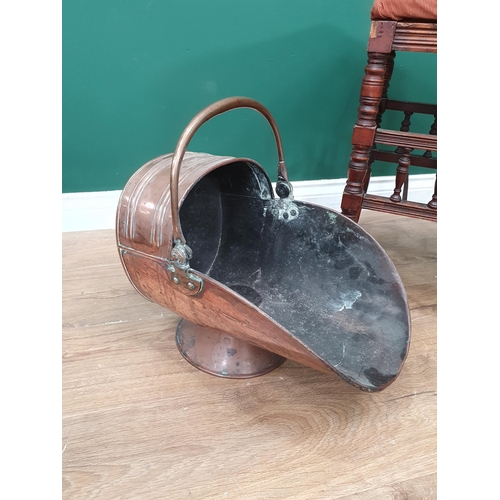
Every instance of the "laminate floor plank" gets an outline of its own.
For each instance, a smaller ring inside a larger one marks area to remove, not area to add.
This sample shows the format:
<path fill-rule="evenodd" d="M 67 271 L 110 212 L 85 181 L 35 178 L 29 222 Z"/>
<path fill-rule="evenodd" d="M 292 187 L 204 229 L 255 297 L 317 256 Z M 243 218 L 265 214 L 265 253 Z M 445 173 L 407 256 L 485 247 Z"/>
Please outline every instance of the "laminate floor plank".
<path fill-rule="evenodd" d="M 362 392 L 331 375 L 323 374 L 289 360 L 269 374 L 252 379 L 232 380 L 210 376 L 192 367 L 178 352 L 174 337 L 179 316 L 141 297 L 129 282 L 119 262 L 113 230 L 63 234 L 63 287 L 62 418 L 63 448 L 62 490 L 64 499 L 237 499 L 301 499 L 324 500 L 436 499 L 436 415 L 437 411 L 436 358 L 436 223 L 365 211 L 360 222 L 390 254 L 406 287 L 412 320 L 412 336 L 409 354 L 399 378 L 383 392 L 372 394 Z"/>

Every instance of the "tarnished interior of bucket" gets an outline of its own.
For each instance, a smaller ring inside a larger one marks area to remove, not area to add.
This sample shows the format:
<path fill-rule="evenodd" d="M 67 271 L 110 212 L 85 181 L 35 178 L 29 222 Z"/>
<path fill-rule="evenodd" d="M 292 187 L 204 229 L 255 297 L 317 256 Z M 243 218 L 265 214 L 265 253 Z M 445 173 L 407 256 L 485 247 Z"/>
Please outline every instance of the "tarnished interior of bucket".
<path fill-rule="evenodd" d="M 216 103 L 199 114 L 186 129 L 171 160 L 170 185 L 159 198 L 159 202 L 144 201 L 142 206 L 160 206 L 171 203 L 173 234 L 168 236 L 172 244 L 172 258 L 163 258 L 157 248 L 148 257 L 147 238 L 142 236 L 140 250 L 132 248 L 135 243 L 120 236 L 127 224 L 121 221 L 119 208 L 117 223 L 118 244 L 123 264 L 131 281 L 141 293 L 196 323 L 180 323 L 177 334 L 179 349 L 186 359 L 203 370 L 223 376 L 237 349 L 228 347 L 233 335 L 251 346 L 249 359 L 240 358 L 242 364 L 257 364 L 258 358 L 265 359 L 262 366 L 240 376 L 263 374 L 289 358 L 326 372 L 333 372 L 362 390 L 377 392 L 392 383 L 400 372 L 408 351 L 410 336 L 410 318 L 404 287 L 392 262 L 380 245 L 360 226 L 334 210 L 295 200 L 282 155 L 281 141 L 277 128 L 268 111 L 257 102 L 247 98 L 231 98 Z M 252 160 L 224 158 L 219 167 L 201 168 L 208 155 L 197 157 L 197 153 L 185 153 L 186 146 L 200 124 L 222 112 L 237 107 L 250 107 L 258 110 L 269 120 L 275 134 L 279 156 L 276 197 L 270 180 L 263 168 Z M 179 195 L 179 171 L 183 168 L 200 174 L 187 190 Z M 209 338 L 217 338 L 209 352 L 201 345 Z M 219 300 L 227 305 L 225 310 L 213 306 Z M 119 203 L 130 207 L 130 196 Z M 274 359 L 267 357 L 267 351 L 278 354 Z M 146 177 L 154 183 L 152 168 Z M 148 190 L 143 186 L 134 190 L 144 193 Z M 147 225 L 142 234 L 149 234 Z M 194 354 L 197 340 L 199 351 Z"/>
<path fill-rule="evenodd" d="M 224 284 L 257 306 L 328 363 L 348 378 L 367 388 L 383 387 L 397 375 L 407 354 L 409 322 L 404 291 L 396 270 L 384 251 L 371 236 L 349 219 L 331 210 L 294 200 L 273 198 L 271 185 L 265 174 L 250 164 L 241 162 L 223 166 L 207 175 L 194 186 L 182 204 L 180 214 L 184 234 L 193 252 L 191 267 Z"/>

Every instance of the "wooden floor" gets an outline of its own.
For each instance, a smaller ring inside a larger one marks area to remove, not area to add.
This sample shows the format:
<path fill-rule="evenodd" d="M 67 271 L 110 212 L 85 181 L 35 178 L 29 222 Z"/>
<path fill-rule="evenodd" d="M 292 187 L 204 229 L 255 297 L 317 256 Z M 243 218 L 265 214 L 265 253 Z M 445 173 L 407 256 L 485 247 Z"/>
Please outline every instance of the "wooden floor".
<path fill-rule="evenodd" d="M 365 211 L 359 223 L 379 241 L 396 265 L 407 291 L 412 316 L 412 340 L 409 355 L 399 378 L 384 391 L 373 394 L 361 392 L 334 376 L 320 373 L 287 360 L 282 366 L 265 376 L 243 380 L 229 380 L 207 375 L 183 360 L 175 345 L 174 336 L 178 316 L 142 298 L 130 284 L 119 262 L 113 230 L 63 234 L 63 345 L 62 486 L 64 499 L 203 499 L 306 499 L 317 500 L 436 499 L 436 223 Z"/>

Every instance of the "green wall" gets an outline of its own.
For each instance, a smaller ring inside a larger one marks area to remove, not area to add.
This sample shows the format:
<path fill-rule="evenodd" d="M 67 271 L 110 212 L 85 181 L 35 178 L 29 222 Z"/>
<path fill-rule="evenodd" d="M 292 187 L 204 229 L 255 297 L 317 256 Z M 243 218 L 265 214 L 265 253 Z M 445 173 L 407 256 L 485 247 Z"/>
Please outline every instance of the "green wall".
<path fill-rule="evenodd" d="M 180 135 L 191 118 L 204 107 L 222 98 L 237 95 L 252 97 L 267 106 L 277 121 L 283 140 L 290 180 L 300 180 L 345 177 L 350 153 L 350 138 L 357 111 L 360 85 L 364 70 L 371 0 L 338 1 L 334 0 L 240 0 L 64 0 L 63 8 L 63 192 L 119 190 L 141 165 L 154 157 L 173 151 Z M 218 154 L 250 157 L 262 164 L 274 181 L 276 160 L 273 137 L 266 120 L 253 110 L 242 109 L 217 117 L 202 127 L 191 142 L 189 150 Z M 425 54 L 398 54 L 391 90 L 394 98 L 410 98 L 436 103 L 436 56 Z"/>

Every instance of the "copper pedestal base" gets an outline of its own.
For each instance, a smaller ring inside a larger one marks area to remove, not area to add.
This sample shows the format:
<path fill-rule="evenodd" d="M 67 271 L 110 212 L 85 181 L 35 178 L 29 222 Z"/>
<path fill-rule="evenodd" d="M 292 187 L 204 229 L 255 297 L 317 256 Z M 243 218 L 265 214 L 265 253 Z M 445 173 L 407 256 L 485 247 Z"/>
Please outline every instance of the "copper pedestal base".
<path fill-rule="evenodd" d="M 184 358 L 195 367 L 210 374 L 227 378 L 249 378 L 266 374 L 279 366 L 287 359 L 278 355 L 231 336 L 220 330 L 197 325 L 183 318 L 178 325 L 176 333 L 176 341 L 178 349 Z"/>

